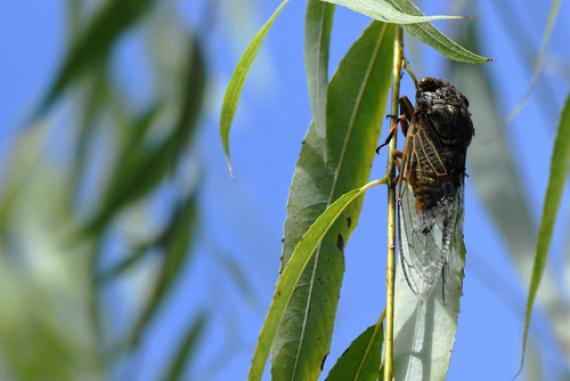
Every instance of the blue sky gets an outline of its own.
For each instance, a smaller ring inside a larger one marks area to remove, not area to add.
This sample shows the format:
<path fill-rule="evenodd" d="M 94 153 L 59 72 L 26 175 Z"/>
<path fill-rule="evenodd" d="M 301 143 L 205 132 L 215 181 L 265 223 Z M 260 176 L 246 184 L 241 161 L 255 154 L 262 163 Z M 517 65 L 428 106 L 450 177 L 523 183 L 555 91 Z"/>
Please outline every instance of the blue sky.
<path fill-rule="evenodd" d="M 273 27 L 264 46 L 260 63 L 255 64 L 246 85 L 232 132 L 232 151 L 236 180 L 229 180 L 217 132 L 217 117 L 222 91 L 241 52 L 255 28 L 244 22 L 243 35 L 228 44 L 228 19 L 222 18 L 210 37 L 209 57 L 215 77 L 211 92 L 209 112 L 204 116 L 199 155 L 204 158 L 206 184 L 202 194 L 208 237 L 198 246 L 195 259 L 145 346 L 144 379 L 152 380 L 167 352 L 167 346 L 176 341 L 178 329 L 193 312 L 194 307 L 214 305 L 218 295 L 229 295 L 213 321 L 195 371 L 199 372 L 207 365 L 209 356 L 217 353 L 230 339 L 226 334 L 227 324 L 233 324 L 241 339 L 234 356 L 215 374 L 218 380 L 244 379 L 255 342 L 272 294 L 279 264 L 280 244 L 288 190 L 302 139 L 311 119 L 304 73 L 303 52 L 303 26 L 305 1 L 291 1 Z M 511 265 L 506 249 L 468 178 L 466 190 L 465 235 L 468 252 L 466 274 L 457 339 L 448 380 L 506 380 L 515 374 L 519 362 L 525 291 Z M 65 50 L 65 1 L 28 0 L 0 2 L 0 46 L 3 52 L 0 62 L 0 137 L 0 151 L 4 156 L 14 133 L 47 86 Z M 331 351 L 325 367 L 325 374 L 354 337 L 376 320 L 384 305 L 385 189 L 378 188 L 367 194 L 359 225 L 346 249 L 346 269 Z M 520 164 L 534 215 L 538 221 L 548 174 L 548 161 L 554 128 L 546 126 L 556 122 L 557 116 L 544 117 L 538 108 L 535 95 L 507 132 L 520 154 Z M 481 1 L 478 22 L 484 25 L 482 53 L 497 59 L 490 65 L 505 117 L 524 93 L 530 77 L 515 57 L 514 49 L 505 32 L 505 24 L 488 1 Z M 255 288 L 259 301 L 247 304 L 225 277 L 217 274 L 207 256 L 213 242 L 218 242 L 242 263 Z M 368 22 L 366 18 L 340 8 L 336 15 L 332 40 L 331 71 Z M 127 84 L 138 83 L 145 91 L 145 68 L 136 64 L 140 48 L 135 40 L 127 40 L 117 62 L 118 69 Z M 533 40 L 527 43 L 538 50 L 548 7 L 540 2 L 526 2 L 517 11 L 522 14 Z M 548 51 L 569 63 L 567 44 L 570 28 L 562 19 L 570 10 L 565 2 Z M 442 76 L 444 59 L 429 48 L 422 48 L 423 63 L 415 66 L 417 75 Z M 253 1 L 253 25 L 260 26 L 279 4 L 277 0 Z M 540 338 L 543 357 L 554 373 L 562 360 L 548 347 L 554 344 L 548 333 Z M 179 0 L 180 10 L 189 24 L 195 22 L 203 1 Z M 549 75 L 548 80 L 555 85 L 558 111 L 568 90 L 568 78 Z M 553 249 L 553 263 L 561 263 L 563 248 L 562 229 L 558 227 Z M 448 12 L 445 2 L 433 2 L 425 11 L 430 14 Z M 373 178 L 383 175 L 385 158 L 381 154 L 373 165 Z M 569 210 L 566 196 L 561 212 L 560 223 L 567 223 Z M 501 281 L 502 286 L 491 285 L 490 271 Z M 407 79 L 402 92 L 413 95 L 411 84 Z M 548 329 L 538 316 L 541 333 Z"/>

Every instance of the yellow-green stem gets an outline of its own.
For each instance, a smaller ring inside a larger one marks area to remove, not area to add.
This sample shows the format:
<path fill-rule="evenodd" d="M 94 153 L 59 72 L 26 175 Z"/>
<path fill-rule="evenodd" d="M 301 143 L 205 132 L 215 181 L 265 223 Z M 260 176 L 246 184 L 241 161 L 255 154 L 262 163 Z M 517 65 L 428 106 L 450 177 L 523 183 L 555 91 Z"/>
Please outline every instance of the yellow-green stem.
<path fill-rule="evenodd" d="M 392 381 L 393 377 L 393 350 L 394 318 L 394 294 L 396 253 L 395 249 L 396 245 L 396 185 L 394 181 L 388 181 L 388 207 L 387 236 L 387 257 L 386 280 L 386 318 L 385 341 L 384 366 L 384 381 Z M 401 74 L 403 58 L 403 33 L 401 27 L 397 27 L 394 44 L 392 83 L 391 115 L 393 116 L 392 123 L 396 123 L 397 121 Z M 393 154 L 397 148 L 397 134 L 394 135 L 389 144 L 388 165 L 388 179 L 394 179 L 395 175 L 395 168 Z"/>

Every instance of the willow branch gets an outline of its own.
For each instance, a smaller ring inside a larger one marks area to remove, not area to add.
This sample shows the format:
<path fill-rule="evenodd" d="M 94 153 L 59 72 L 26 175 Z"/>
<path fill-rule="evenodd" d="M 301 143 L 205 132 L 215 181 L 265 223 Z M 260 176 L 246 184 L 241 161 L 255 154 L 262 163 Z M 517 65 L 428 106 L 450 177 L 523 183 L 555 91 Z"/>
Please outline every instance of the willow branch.
<path fill-rule="evenodd" d="M 385 342 L 384 365 L 384 381 L 392 381 L 393 375 L 393 355 L 394 311 L 395 271 L 396 255 L 395 249 L 396 245 L 396 184 L 393 180 L 395 177 L 395 167 L 393 154 L 397 148 L 397 134 L 394 134 L 389 144 L 388 167 L 388 201 L 387 244 L 386 294 L 386 325 Z M 400 94 L 400 82 L 403 59 L 403 35 L 402 28 L 398 26 L 395 35 L 393 61 L 392 84 L 392 94 L 391 105 L 392 125 L 397 123 L 398 105 Z"/>

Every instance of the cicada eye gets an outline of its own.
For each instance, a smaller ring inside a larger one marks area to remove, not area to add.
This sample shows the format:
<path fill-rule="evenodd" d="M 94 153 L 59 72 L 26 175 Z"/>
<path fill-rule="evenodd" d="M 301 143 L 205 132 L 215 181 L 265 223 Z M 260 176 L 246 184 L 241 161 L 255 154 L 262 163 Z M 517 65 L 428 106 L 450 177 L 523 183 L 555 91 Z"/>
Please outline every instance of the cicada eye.
<path fill-rule="evenodd" d="M 441 87 L 441 81 L 431 77 L 427 77 L 420 80 L 420 81 L 418 85 L 419 90 L 423 91 L 424 92 L 434 92 L 439 88 Z"/>

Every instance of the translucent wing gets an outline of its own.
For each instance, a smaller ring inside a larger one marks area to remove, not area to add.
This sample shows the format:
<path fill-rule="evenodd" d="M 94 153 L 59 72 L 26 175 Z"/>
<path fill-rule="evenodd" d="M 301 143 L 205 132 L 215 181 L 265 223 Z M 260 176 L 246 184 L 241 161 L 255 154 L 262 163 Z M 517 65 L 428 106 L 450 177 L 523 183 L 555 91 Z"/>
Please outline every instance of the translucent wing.
<path fill-rule="evenodd" d="M 399 228 L 400 260 L 406 280 L 411 290 L 421 299 L 425 299 L 442 276 L 443 293 L 444 299 L 449 290 L 446 290 L 446 277 L 449 263 L 458 255 L 458 239 L 462 239 L 463 189 L 463 185 L 456 186 L 444 171 L 439 170 L 443 164 L 428 151 L 422 148 L 426 145 L 422 140 L 422 131 L 418 129 L 412 129 L 407 139 L 405 152 L 406 156 L 401 177 L 398 208 Z M 428 208 L 422 208 L 422 202 L 418 203 L 414 194 L 413 187 L 420 180 L 426 183 L 425 177 L 437 177 L 437 190 L 446 189 L 444 193 L 439 193 L 436 202 Z"/>

